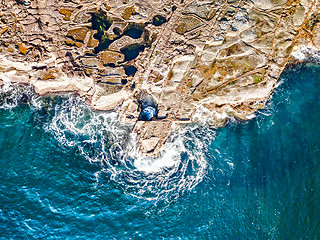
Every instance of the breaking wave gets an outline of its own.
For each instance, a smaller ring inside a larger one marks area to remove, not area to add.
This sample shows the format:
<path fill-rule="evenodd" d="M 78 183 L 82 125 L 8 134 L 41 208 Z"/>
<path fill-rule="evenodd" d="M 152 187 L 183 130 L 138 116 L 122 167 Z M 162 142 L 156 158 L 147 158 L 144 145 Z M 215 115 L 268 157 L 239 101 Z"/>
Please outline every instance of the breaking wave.
<path fill-rule="evenodd" d="M 205 148 L 205 143 L 197 137 L 192 128 L 190 127 L 183 130 L 173 136 L 173 141 L 167 144 L 164 151 L 157 157 L 144 157 L 139 154 L 136 149 L 137 142 L 134 134 L 131 131 L 134 125 L 128 125 L 118 121 L 117 113 L 113 112 L 107 112 L 93 111 L 80 97 L 68 96 L 64 101 L 55 106 L 54 113 L 51 121 L 46 125 L 45 130 L 50 133 L 63 145 L 71 147 L 76 147 L 80 152 L 89 162 L 101 164 L 101 170 L 96 173 L 96 178 L 97 184 L 105 182 L 111 182 L 118 185 L 128 194 L 147 199 L 156 199 L 169 196 L 172 197 L 172 193 L 179 194 L 186 190 L 190 190 L 202 180 L 206 170 L 206 163 L 204 155 L 201 150 Z M 199 149 L 199 151 L 195 151 L 191 149 Z"/>
<path fill-rule="evenodd" d="M 172 141 L 168 142 L 158 157 L 146 157 L 139 154 L 136 149 L 137 141 L 132 131 L 133 125 L 126 124 L 119 121 L 116 112 L 95 111 L 81 98 L 71 94 L 40 96 L 36 95 L 31 86 L 23 86 L 7 84 L 0 91 L 1 101 L 0 108 L 5 109 L 10 109 L 21 104 L 27 104 L 34 112 L 33 121 L 46 132 L 53 136 L 62 147 L 73 148 L 90 163 L 101 165 L 100 169 L 96 174 L 96 184 L 115 184 L 127 194 L 149 200 L 170 199 L 175 198 L 184 192 L 192 189 L 203 180 L 208 168 L 208 163 L 206 157 L 210 145 L 216 132 L 205 125 L 189 125 L 175 132 L 171 137 Z"/>

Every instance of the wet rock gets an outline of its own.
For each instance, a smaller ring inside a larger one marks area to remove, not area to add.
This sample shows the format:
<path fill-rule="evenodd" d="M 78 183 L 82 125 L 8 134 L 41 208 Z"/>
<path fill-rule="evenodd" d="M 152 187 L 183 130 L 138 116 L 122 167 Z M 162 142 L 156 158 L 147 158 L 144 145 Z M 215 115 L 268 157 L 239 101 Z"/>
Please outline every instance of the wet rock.
<path fill-rule="evenodd" d="M 141 151 L 144 153 L 148 153 L 154 150 L 156 147 L 159 141 L 159 138 L 155 137 L 151 137 L 150 139 L 146 139 L 141 142 Z"/>
<path fill-rule="evenodd" d="M 126 110 L 126 114 L 127 118 L 131 119 L 135 119 L 133 118 L 137 119 L 139 115 L 138 108 L 140 107 L 134 102 L 130 102 Z"/>

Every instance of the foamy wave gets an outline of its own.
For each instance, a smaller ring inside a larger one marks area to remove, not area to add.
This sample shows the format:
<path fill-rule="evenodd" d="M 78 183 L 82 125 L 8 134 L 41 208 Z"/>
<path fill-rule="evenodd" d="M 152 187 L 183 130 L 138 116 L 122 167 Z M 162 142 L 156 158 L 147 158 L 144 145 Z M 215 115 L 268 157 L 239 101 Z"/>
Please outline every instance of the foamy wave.
<path fill-rule="evenodd" d="M 117 120 L 117 114 L 114 112 L 95 112 L 87 105 L 85 103 L 83 99 L 79 97 L 69 96 L 60 104 L 55 106 L 54 115 L 51 122 L 47 127 L 46 130 L 53 134 L 57 138 L 59 142 L 71 146 L 79 145 L 83 142 L 92 144 L 101 140 L 102 138 L 107 137 L 112 140 L 118 136 L 123 136 L 124 133 L 128 131 L 128 127 Z"/>
<path fill-rule="evenodd" d="M 208 129 L 204 131 L 200 131 L 197 126 L 189 126 L 179 130 L 172 137 L 172 141 L 166 144 L 163 150 L 157 158 L 143 156 L 136 150 L 137 142 L 135 136 L 132 132 L 132 126 L 123 123 L 119 121 L 116 113 L 112 112 L 102 112 L 92 111 L 90 107 L 80 98 L 70 96 L 61 103 L 55 106 L 54 113 L 51 121 L 46 125 L 45 129 L 53 135 L 62 144 L 69 147 L 74 147 L 78 148 L 80 152 L 88 161 L 101 163 L 102 169 L 96 174 L 97 180 L 97 184 L 106 177 L 110 181 L 120 185 L 123 190 L 128 194 L 147 199 L 158 199 L 167 196 L 172 196 L 191 189 L 201 182 L 207 171 L 207 164 L 205 153 L 209 143 L 213 138 L 215 131 Z"/>
<path fill-rule="evenodd" d="M 201 105 L 196 109 L 196 111 L 192 117 L 193 122 L 197 122 L 203 124 L 208 124 L 212 126 L 220 126 L 224 124 L 226 120 L 226 119 L 230 118 L 229 114 L 225 111 L 222 113 L 220 113 L 208 110 L 208 109 Z"/>
<path fill-rule="evenodd" d="M 291 57 L 292 57 L 298 61 L 303 62 L 309 61 L 312 62 L 319 62 L 320 60 L 320 54 L 319 50 L 310 47 L 306 47 L 300 47 L 296 49 L 291 53 Z"/>
<path fill-rule="evenodd" d="M 80 155 L 93 164 L 98 164 L 102 168 L 95 174 L 97 186 L 111 183 L 118 186 L 127 194 L 140 198 L 152 200 L 175 198 L 184 192 L 192 189 L 202 181 L 208 172 L 208 162 L 207 155 L 216 132 L 207 125 L 190 125 L 177 130 L 171 137 L 172 141 L 167 143 L 158 157 L 150 157 L 142 156 L 137 150 L 137 140 L 135 135 L 132 131 L 133 125 L 126 124 L 118 120 L 118 116 L 116 112 L 95 111 L 81 98 L 68 93 L 59 97 L 55 95 L 42 97 L 37 95 L 31 87 L 21 87 L 17 85 L 8 85 L 1 89 L 0 95 L 4 101 L 1 108 L 11 108 L 19 105 L 21 101 L 30 105 L 34 112 L 33 116 L 36 124 L 50 134 L 64 147 L 77 149 Z M 227 168 L 231 166 L 226 163 Z"/>
<path fill-rule="evenodd" d="M 19 103 L 28 103 L 32 100 L 38 97 L 36 96 L 35 96 L 33 88 L 30 86 L 22 86 L 18 84 L 13 84 L 7 81 L 5 81 L 3 86 L 0 89 L 0 109 L 11 109 L 17 107 Z"/>

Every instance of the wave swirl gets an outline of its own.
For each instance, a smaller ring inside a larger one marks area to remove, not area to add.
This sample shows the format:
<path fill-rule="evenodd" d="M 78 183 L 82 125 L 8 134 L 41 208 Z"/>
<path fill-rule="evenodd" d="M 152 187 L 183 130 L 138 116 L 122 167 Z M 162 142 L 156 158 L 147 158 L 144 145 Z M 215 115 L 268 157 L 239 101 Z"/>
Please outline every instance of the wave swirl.
<path fill-rule="evenodd" d="M 17 106 L 22 103 L 29 105 L 34 112 L 34 122 L 57 140 L 62 147 L 75 148 L 88 162 L 101 165 L 101 170 L 95 173 L 97 184 L 115 184 L 127 194 L 140 198 L 150 200 L 155 200 L 178 197 L 182 192 L 189 191 L 202 181 L 207 171 L 206 151 L 215 134 L 214 130 L 204 126 L 191 125 L 177 131 L 172 137 L 172 141 L 168 143 L 158 157 L 143 157 L 136 150 L 137 141 L 132 131 L 133 125 L 129 125 L 119 121 L 116 112 L 110 112 L 94 111 L 82 98 L 69 94 L 45 96 L 37 96 L 31 87 L 22 87 L 18 85 L 9 84 L 2 88 L 0 94 L 1 98 L 0 107 L 4 109 L 9 109 Z"/>

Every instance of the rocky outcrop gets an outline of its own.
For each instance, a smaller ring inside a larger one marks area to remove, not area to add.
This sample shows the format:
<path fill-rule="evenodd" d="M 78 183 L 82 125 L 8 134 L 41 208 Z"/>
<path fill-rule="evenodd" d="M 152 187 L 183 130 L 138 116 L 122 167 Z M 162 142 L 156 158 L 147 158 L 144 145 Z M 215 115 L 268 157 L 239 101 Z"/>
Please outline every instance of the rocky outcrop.
<path fill-rule="evenodd" d="M 39 94 L 69 91 L 76 92 L 90 101 L 96 110 L 110 110 L 119 109 L 119 117 L 127 122 L 136 122 L 133 132 L 137 133 L 139 150 L 146 154 L 157 155 L 167 140 L 174 126 L 197 121 L 204 118 L 213 126 L 223 126 L 228 118 L 246 119 L 258 109 L 263 108 L 274 88 L 279 77 L 289 60 L 292 52 L 306 46 L 315 49 L 320 49 L 320 2 L 316 0 L 190 0 L 181 1 L 163 0 L 94 1 L 26 0 L 5 0 L 1 2 L 0 41 L 0 81 L 14 81 L 32 84 Z M 141 117 L 142 106 L 138 99 L 142 92 L 153 99 L 155 108 L 146 110 L 145 116 L 153 115 L 150 119 Z"/>

